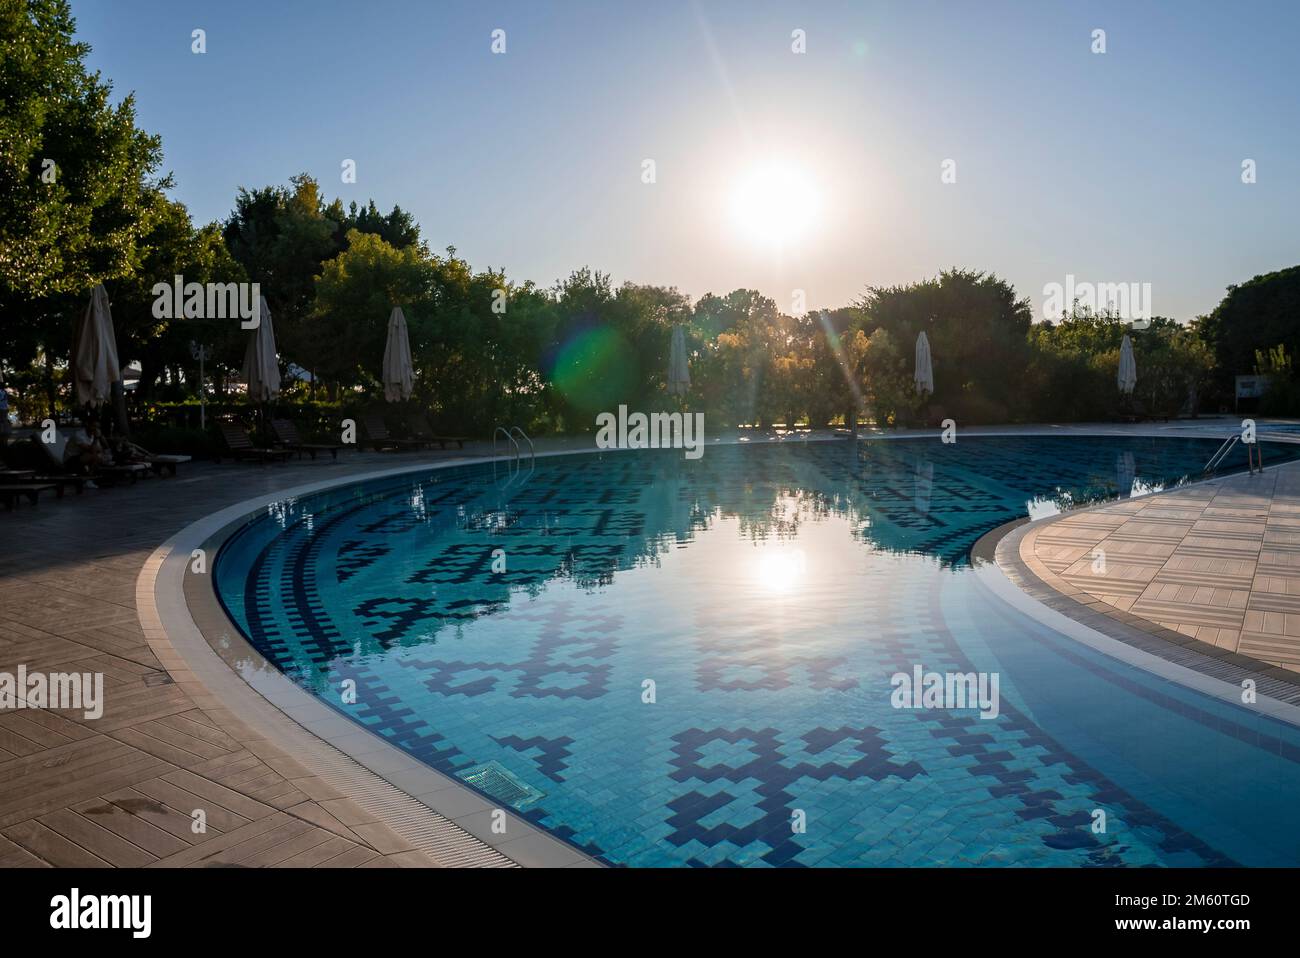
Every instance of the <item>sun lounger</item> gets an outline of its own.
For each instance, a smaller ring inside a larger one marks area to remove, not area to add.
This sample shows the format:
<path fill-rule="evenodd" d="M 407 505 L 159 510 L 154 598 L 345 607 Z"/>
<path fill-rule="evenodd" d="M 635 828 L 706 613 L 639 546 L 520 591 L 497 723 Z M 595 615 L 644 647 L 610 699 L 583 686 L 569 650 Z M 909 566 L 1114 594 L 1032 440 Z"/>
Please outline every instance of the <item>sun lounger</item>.
<path fill-rule="evenodd" d="M 192 461 L 192 456 L 173 454 L 155 454 L 132 442 L 122 442 L 117 448 L 115 461 L 119 464 L 138 464 L 147 468 L 151 473 L 160 477 L 166 475 L 175 476 L 179 465 Z"/>
<path fill-rule="evenodd" d="M 29 440 L 28 446 L 31 451 L 27 460 L 35 467 L 37 474 L 33 481 L 41 483 L 56 483 L 58 487 L 58 497 L 62 497 L 65 483 L 75 483 L 78 492 L 81 492 L 85 482 L 103 478 L 100 465 L 96 465 L 92 471 L 77 472 L 69 468 L 64 459 L 69 433 L 59 429 L 53 443 L 45 443 L 34 437 Z"/>
<path fill-rule="evenodd" d="M 418 440 L 427 444 L 438 443 L 441 449 L 446 449 L 448 443 L 455 442 L 458 448 L 463 449 L 463 445 L 468 437 L 452 436 L 446 436 L 435 434 L 431 428 L 425 415 L 417 412 L 413 412 L 407 419 L 412 433 Z"/>
<path fill-rule="evenodd" d="M 145 452 L 133 456 L 127 461 L 131 464 L 142 465 L 153 474 L 159 476 L 169 475 L 174 477 L 177 472 L 177 467 L 192 460 L 192 456 L 173 454 L 155 454 Z"/>
<path fill-rule="evenodd" d="M 52 483 L 6 483 L 0 485 L 0 500 L 3 500 L 7 511 L 12 511 L 17 500 L 21 497 L 25 497 L 33 506 L 37 505 L 39 493 L 58 488 Z"/>
<path fill-rule="evenodd" d="M 394 438 L 389 433 L 382 417 L 376 413 L 368 413 L 362 416 L 362 424 L 368 441 L 374 450 L 379 451 L 385 449 L 401 451 L 423 448 L 428 444 L 420 440 L 411 440 Z"/>
<path fill-rule="evenodd" d="M 111 485 L 121 481 L 128 481 L 133 485 L 138 479 L 149 476 L 150 470 L 148 464 L 137 462 L 126 462 L 128 463 L 102 464 L 97 467 L 98 473 L 97 480 L 107 480 Z"/>
<path fill-rule="evenodd" d="M 52 475 L 37 475 L 32 481 L 36 483 L 56 485 L 56 498 L 63 499 L 65 492 L 65 487 L 70 485 L 74 487 L 75 492 L 79 495 L 83 493 L 86 483 L 101 478 L 98 474 L 94 475 L 85 475 L 69 473 Z"/>
<path fill-rule="evenodd" d="M 246 460 L 255 459 L 262 462 L 287 459 L 292 453 L 286 449 L 278 449 L 255 446 L 245 430 L 234 422 L 219 422 L 218 426 L 224 441 L 232 457 L 238 460 Z"/>
<path fill-rule="evenodd" d="M 0 485 L 9 486 L 26 484 L 49 485 L 55 486 L 57 498 L 63 498 L 66 485 L 73 485 L 78 495 L 83 491 L 85 483 L 96 477 L 71 473 L 46 474 L 34 469 L 0 469 Z"/>
<path fill-rule="evenodd" d="M 333 459 L 337 459 L 337 452 L 345 446 L 341 444 L 315 443 L 303 442 L 295 426 L 291 421 L 282 419 L 273 419 L 272 424 L 272 429 L 280 445 L 292 452 L 297 452 L 301 460 L 303 453 L 310 454 L 311 459 L 315 460 L 318 452 L 328 451 Z"/>

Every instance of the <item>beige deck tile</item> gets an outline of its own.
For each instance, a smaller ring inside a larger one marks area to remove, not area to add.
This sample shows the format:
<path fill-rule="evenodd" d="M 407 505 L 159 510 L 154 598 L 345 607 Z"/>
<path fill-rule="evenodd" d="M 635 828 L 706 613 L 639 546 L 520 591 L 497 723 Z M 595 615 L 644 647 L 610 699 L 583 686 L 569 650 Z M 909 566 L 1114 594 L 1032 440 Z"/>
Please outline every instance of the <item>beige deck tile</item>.
<path fill-rule="evenodd" d="M 1031 571 L 1055 588 L 1068 587 L 1068 594 L 1100 601 L 1116 616 L 1131 613 L 1154 628 L 1162 627 L 1217 648 L 1238 652 L 1290 670 L 1300 659 L 1300 469 L 1273 470 L 1263 476 L 1237 477 L 1156 497 L 1116 503 L 1050 523 L 1021 540 L 1021 557 Z M 1108 566 L 1104 576 L 1092 570 L 1093 549 L 1104 550 Z M 1106 528 L 1112 530 L 1103 538 L 1096 538 Z"/>

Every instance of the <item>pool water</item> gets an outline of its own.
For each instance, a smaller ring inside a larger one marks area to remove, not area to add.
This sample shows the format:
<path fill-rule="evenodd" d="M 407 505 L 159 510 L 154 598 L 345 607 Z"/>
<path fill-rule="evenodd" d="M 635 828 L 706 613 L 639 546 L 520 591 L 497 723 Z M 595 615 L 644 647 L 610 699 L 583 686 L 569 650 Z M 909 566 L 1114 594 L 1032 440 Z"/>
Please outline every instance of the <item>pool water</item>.
<path fill-rule="evenodd" d="M 710 447 L 698 462 L 668 450 L 545 457 L 513 482 L 483 464 L 430 470 L 275 502 L 227 542 L 215 565 L 216 590 L 230 616 L 257 649 L 303 688 L 430 766 L 460 779 L 604 862 L 633 866 L 1014 865 L 1018 866 L 1293 865 L 1300 863 L 1300 731 L 1175 685 L 1060 636 L 997 598 L 967 554 L 980 535 L 1010 520 L 1096 500 L 1164 488 L 1196 475 L 1221 441 L 1213 438 L 1018 437 L 802 442 Z M 891 704 L 891 675 L 925 671 L 997 673 L 1001 683 L 998 715 L 982 719 L 977 709 L 898 709 Z M 1291 458 L 1298 447 L 1277 445 L 1268 462 Z M 339 690 L 355 680 L 357 702 L 345 705 Z"/>

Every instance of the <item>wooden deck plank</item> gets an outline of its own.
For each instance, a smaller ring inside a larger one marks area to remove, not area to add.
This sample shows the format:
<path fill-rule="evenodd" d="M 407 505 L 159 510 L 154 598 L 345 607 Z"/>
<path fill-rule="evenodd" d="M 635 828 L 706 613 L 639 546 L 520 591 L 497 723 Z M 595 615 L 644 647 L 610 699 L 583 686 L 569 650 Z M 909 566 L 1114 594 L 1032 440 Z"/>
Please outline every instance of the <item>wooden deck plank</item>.
<path fill-rule="evenodd" d="M 227 829 L 220 827 L 210 814 L 206 820 L 206 833 L 195 833 L 192 812 L 175 808 L 152 796 L 131 787 L 106 794 L 103 799 L 120 808 L 129 815 L 136 817 L 178 839 L 187 846 L 198 843 L 208 837 L 224 833 Z M 245 820 L 239 819 L 239 825 L 246 824 Z"/>
<path fill-rule="evenodd" d="M 203 778 L 185 770 L 179 770 L 165 777 L 167 781 L 246 818 L 254 820 L 275 812 L 274 808 L 215 782 Z"/>
<path fill-rule="evenodd" d="M 95 799 L 73 806 L 73 811 L 124 839 L 143 849 L 156 859 L 177 853 L 192 844 L 155 825 L 142 815 L 129 813 L 120 806 L 103 799 Z"/>
<path fill-rule="evenodd" d="M 161 778 L 156 778 L 136 785 L 136 790 L 148 797 L 161 802 L 185 816 L 187 821 L 192 821 L 194 811 L 202 810 L 210 827 L 215 825 L 217 830 L 223 833 L 236 830 L 248 824 L 252 821 L 198 795 L 177 786 Z"/>
<path fill-rule="evenodd" d="M 312 868 L 353 848 L 358 847 L 356 843 L 336 835 L 331 835 L 326 841 L 296 854 L 292 857 L 276 863 L 270 867 L 283 868 Z"/>
<path fill-rule="evenodd" d="M 34 820 L 29 820 L 1 829 L 0 833 L 32 854 L 56 867 L 97 868 L 113 867 L 109 862 L 93 854 L 49 828 Z"/>
<path fill-rule="evenodd" d="M 64 807 L 41 817 L 37 820 L 46 827 L 112 865 L 119 867 L 140 867 L 158 859 L 140 847 L 72 810 Z"/>

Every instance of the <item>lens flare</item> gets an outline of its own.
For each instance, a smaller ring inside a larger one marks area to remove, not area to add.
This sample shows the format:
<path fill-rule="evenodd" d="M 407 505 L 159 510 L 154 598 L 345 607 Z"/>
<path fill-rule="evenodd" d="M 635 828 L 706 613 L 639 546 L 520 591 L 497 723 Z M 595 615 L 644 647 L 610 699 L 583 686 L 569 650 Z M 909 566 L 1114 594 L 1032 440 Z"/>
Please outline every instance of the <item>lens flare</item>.
<path fill-rule="evenodd" d="M 626 402 L 638 379 L 640 366 L 635 352 L 618 332 L 607 327 L 593 327 L 576 332 L 567 339 L 556 353 L 551 378 L 552 383 L 568 403 L 584 414 L 594 415 L 602 411 L 614 411 L 620 402 Z"/>

